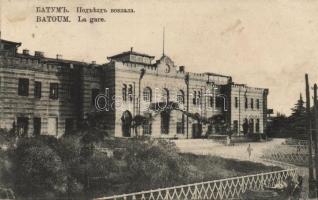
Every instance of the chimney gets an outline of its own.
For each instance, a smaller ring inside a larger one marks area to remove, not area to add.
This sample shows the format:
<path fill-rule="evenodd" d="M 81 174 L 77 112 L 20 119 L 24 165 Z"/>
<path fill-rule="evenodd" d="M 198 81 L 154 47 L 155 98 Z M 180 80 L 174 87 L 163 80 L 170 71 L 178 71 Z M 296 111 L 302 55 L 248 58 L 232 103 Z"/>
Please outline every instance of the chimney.
<path fill-rule="evenodd" d="M 179 71 L 181 72 L 185 72 L 185 66 L 179 66 Z"/>
<path fill-rule="evenodd" d="M 27 49 L 23 49 L 23 55 L 29 55 L 29 50 Z"/>
<path fill-rule="evenodd" d="M 133 51 L 133 47 L 132 46 L 130 51 L 132 52 Z"/>
<path fill-rule="evenodd" d="M 42 58 L 44 57 L 44 52 L 39 51 L 35 51 L 34 54 L 35 57 Z"/>
<path fill-rule="evenodd" d="M 56 54 L 56 58 L 57 60 L 62 59 L 63 59 L 63 56 L 60 54 Z"/>

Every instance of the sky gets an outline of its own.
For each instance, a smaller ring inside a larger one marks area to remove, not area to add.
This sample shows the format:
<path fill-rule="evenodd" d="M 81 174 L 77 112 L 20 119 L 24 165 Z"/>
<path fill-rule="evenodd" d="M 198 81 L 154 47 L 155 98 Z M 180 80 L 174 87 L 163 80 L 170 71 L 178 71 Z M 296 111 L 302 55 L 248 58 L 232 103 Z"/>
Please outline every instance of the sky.
<path fill-rule="evenodd" d="M 53 57 L 61 53 L 65 59 L 72 59 L 90 62 L 107 63 L 107 57 L 128 50 L 132 47 L 136 51 L 154 55 L 158 59 L 162 52 L 163 27 L 165 27 L 165 53 L 178 65 L 184 65 L 187 71 L 196 72 L 212 72 L 232 76 L 234 82 L 247 84 L 248 86 L 269 88 L 268 107 L 273 108 L 275 112 L 290 114 L 292 108 L 305 89 L 304 76 L 308 72 L 311 86 L 318 80 L 318 2 L 313 0 L 169 0 L 101 0 L 79 1 L 57 0 L 0 0 L 0 18 L 1 38 L 14 41 L 23 42 L 20 51 L 26 47 L 32 53 L 36 50 L 44 51 L 46 56 Z M 52 15 L 48 13 L 35 13 L 36 7 L 42 6 L 66 6 L 69 11 L 71 23 L 36 23 L 36 16 Z M 85 8 L 104 8 L 108 9 L 125 8 L 134 9 L 134 13 L 81 14 L 75 12 L 78 6 Z M 76 22 L 79 15 L 86 17 L 104 17 L 106 22 L 90 24 Z"/>

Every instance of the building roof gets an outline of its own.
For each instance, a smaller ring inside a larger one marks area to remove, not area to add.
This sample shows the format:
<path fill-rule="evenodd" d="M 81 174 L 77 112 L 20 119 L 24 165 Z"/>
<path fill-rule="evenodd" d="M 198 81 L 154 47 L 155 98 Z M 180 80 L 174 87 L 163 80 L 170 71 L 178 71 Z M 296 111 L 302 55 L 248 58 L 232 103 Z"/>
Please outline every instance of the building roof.
<path fill-rule="evenodd" d="M 22 43 L 20 42 L 15 42 L 7 40 L 1 39 L 0 38 L 0 42 L 6 43 L 9 44 L 21 46 Z"/>
<path fill-rule="evenodd" d="M 216 76 L 228 78 L 231 78 L 231 76 L 230 76 L 219 74 L 207 72 L 203 73 L 209 76 Z"/>
<path fill-rule="evenodd" d="M 108 59 L 112 59 L 117 58 L 131 54 L 131 55 L 144 56 L 142 57 L 154 58 L 154 56 L 151 56 L 147 54 L 136 52 L 131 50 L 131 51 L 122 52 L 122 53 L 114 55 L 114 56 L 107 57 Z"/>

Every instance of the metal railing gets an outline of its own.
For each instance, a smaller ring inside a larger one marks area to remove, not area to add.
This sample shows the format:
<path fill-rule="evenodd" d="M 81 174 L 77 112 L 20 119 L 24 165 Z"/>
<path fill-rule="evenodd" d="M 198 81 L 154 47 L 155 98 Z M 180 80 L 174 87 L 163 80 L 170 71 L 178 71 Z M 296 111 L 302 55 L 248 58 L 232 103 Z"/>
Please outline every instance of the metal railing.
<path fill-rule="evenodd" d="M 285 144 L 290 145 L 308 145 L 308 140 L 303 140 L 291 138 L 290 138 L 286 139 L 286 140 Z"/>
<path fill-rule="evenodd" d="M 152 190 L 133 193 L 127 194 L 117 195 L 108 197 L 104 197 L 93 199 L 96 200 L 176 200 L 199 199 L 201 200 L 206 199 L 213 200 L 232 199 L 239 198 L 247 190 L 261 190 L 267 187 L 272 187 L 285 181 L 289 176 L 295 179 L 297 174 L 296 169 L 286 169 L 288 170 L 277 171 L 252 175 L 243 176 L 211 181 L 178 186 Z"/>
<path fill-rule="evenodd" d="M 306 166 L 308 162 L 308 147 L 304 145 L 278 145 L 271 149 L 266 149 L 263 154 L 262 158 L 269 160 L 273 160 L 287 163 L 299 166 Z"/>

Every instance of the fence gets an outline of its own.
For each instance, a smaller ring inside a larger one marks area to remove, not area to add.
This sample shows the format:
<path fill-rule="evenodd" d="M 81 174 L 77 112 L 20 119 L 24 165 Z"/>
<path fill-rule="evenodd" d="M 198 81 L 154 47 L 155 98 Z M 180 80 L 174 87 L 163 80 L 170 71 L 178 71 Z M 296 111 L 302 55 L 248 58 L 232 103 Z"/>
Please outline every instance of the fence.
<path fill-rule="evenodd" d="M 265 149 L 267 150 L 263 152 L 263 154 L 262 158 L 268 160 L 273 160 L 287 163 L 299 166 L 306 166 L 308 163 L 309 154 L 308 153 L 308 146 L 306 145 L 276 145 L 274 148 L 270 149 Z"/>
<path fill-rule="evenodd" d="M 287 138 L 285 143 L 288 145 L 308 145 L 308 140 L 303 140 L 291 138 Z"/>
<path fill-rule="evenodd" d="M 191 184 L 159 189 L 127 194 L 98 198 L 93 200 L 170 200 L 203 199 L 215 200 L 230 199 L 240 198 L 241 195 L 247 190 L 261 190 L 267 187 L 272 187 L 275 185 L 283 182 L 290 176 L 294 178 L 296 177 L 296 169 L 288 169 L 286 170 L 278 171 L 238 177 L 224 179 L 204 182 Z"/>

